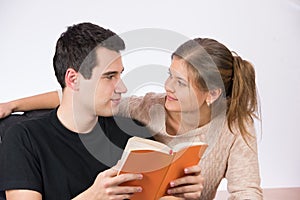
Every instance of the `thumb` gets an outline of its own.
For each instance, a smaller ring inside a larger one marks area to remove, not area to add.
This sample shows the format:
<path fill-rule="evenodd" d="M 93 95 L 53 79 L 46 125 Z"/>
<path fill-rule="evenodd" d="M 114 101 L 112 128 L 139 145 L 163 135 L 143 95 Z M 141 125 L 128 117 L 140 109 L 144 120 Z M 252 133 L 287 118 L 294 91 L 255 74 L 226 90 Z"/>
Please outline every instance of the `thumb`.
<path fill-rule="evenodd" d="M 118 171 L 121 169 L 122 165 L 122 164 L 121 160 L 118 160 L 117 164 L 114 166 L 112 168 Z"/>

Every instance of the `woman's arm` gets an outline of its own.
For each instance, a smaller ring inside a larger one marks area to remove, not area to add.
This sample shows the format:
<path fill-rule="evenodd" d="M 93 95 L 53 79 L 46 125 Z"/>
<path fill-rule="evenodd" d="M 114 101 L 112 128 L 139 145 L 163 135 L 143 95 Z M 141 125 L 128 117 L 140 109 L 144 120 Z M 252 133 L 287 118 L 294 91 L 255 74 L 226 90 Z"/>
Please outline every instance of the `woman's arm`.
<path fill-rule="evenodd" d="M 250 126 L 248 130 L 252 133 L 253 137 L 248 137 L 247 139 L 248 145 L 244 140 L 241 135 L 238 135 L 230 151 L 230 154 L 228 160 L 228 164 L 227 171 L 225 176 L 228 182 L 228 191 L 230 194 L 230 199 L 249 199 L 262 200 L 263 198 L 262 194 L 262 190 L 260 186 L 260 179 L 258 159 L 257 142 L 255 134 L 255 130 L 253 126 Z"/>
<path fill-rule="evenodd" d="M 46 93 L 45 93 L 33 96 L 23 98 L 11 101 L 4 103 L 0 103 L 0 118 L 3 118 L 9 115 L 13 112 L 21 111 L 25 111 L 41 109 L 48 109 L 55 108 L 60 104 L 60 100 L 59 96 L 58 91 L 54 91 Z"/>
<path fill-rule="evenodd" d="M 147 125 L 149 125 L 149 124 L 151 120 L 151 111 L 154 107 L 159 106 L 164 110 L 164 108 L 165 94 L 149 93 L 148 92 L 145 96 L 141 96 L 137 97 L 138 96 L 133 96 L 127 97 L 122 99 L 120 104 L 119 107 L 118 113 L 116 113 L 118 116 L 129 117 L 137 120 Z"/>

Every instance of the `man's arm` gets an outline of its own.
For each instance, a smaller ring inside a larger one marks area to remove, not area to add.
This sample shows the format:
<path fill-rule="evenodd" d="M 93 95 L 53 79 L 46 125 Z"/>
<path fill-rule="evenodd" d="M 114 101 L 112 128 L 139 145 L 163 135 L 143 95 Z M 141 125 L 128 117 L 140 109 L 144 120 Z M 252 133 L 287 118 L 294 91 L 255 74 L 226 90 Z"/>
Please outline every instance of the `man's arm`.
<path fill-rule="evenodd" d="M 6 199 L 9 200 L 42 200 L 42 195 L 38 192 L 31 190 L 10 190 L 6 191 Z"/>
<path fill-rule="evenodd" d="M 129 199 L 133 193 L 140 192 L 142 191 L 141 187 L 136 186 L 138 187 L 119 186 L 121 183 L 133 180 L 137 180 L 142 178 L 142 174 L 123 174 L 117 177 L 117 170 L 112 168 L 107 170 L 100 173 L 97 177 L 93 185 L 72 200 L 84 200 L 88 199 L 93 200 L 99 200 L 114 199 L 118 200 Z M 7 190 L 6 193 L 6 200 L 42 200 L 42 195 L 38 192 L 31 190 Z"/>
<path fill-rule="evenodd" d="M 5 117 L 9 115 L 13 112 L 22 111 L 27 111 L 41 109 L 49 109 L 56 108 L 60 103 L 59 95 L 57 91 L 53 91 L 51 92 L 45 93 L 32 96 L 19 99 L 11 101 L 4 103 L 0 103 L 0 119 Z"/>

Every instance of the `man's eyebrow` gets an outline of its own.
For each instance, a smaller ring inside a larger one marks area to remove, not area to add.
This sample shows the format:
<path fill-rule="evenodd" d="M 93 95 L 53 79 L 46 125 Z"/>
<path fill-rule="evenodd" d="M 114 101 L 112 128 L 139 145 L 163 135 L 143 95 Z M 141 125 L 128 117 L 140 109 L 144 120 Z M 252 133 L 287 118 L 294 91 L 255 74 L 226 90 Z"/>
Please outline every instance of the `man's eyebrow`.
<path fill-rule="evenodd" d="M 108 71 L 110 72 L 106 72 L 101 75 L 104 76 L 114 75 L 118 73 L 118 71 Z"/>
<path fill-rule="evenodd" d="M 109 71 L 104 73 L 103 72 L 102 76 L 106 76 L 118 74 L 119 72 L 120 71 Z M 122 73 L 124 71 L 124 67 L 121 72 L 120 73 Z"/>

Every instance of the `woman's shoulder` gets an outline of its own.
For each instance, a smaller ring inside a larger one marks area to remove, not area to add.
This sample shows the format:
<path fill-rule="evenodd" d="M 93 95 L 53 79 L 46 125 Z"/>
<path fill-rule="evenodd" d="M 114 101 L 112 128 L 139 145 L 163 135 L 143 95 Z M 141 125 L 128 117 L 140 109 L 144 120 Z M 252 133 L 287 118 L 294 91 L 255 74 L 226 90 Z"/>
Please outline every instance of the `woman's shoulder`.
<path fill-rule="evenodd" d="M 226 120 L 227 126 L 227 130 L 236 136 L 242 136 L 242 128 L 238 122 L 237 120 L 233 121 L 230 127 L 227 121 Z M 243 127 L 244 129 L 244 131 L 246 131 L 248 136 L 252 137 L 256 137 L 256 123 L 253 121 L 249 121 L 251 122 L 245 122 Z"/>

